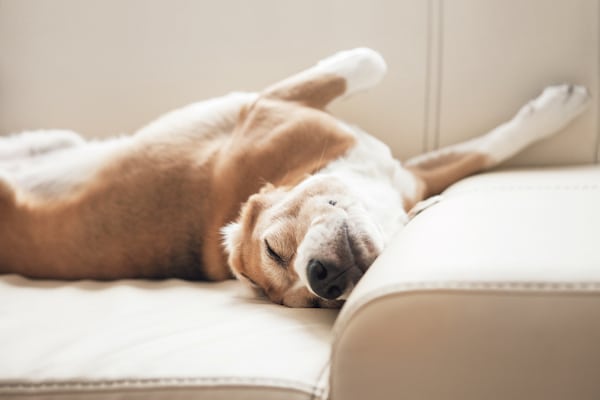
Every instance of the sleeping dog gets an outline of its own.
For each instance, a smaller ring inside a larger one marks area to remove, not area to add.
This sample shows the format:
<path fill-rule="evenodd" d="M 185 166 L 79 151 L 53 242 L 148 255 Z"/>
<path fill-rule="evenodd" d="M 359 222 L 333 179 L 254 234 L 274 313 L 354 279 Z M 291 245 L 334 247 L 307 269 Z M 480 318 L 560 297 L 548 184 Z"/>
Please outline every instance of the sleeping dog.
<path fill-rule="evenodd" d="M 256 93 L 234 93 L 224 97 L 197 103 L 169 113 L 130 136 L 101 141 L 86 141 L 71 131 L 28 132 L 0 139 L 0 273 L 18 273 L 31 278 L 73 279 L 172 278 L 223 280 L 234 276 L 266 294 L 273 302 L 293 307 L 339 307 L 391 238 L 408 221 L 408 211 L 419 202 L 438 193 L 461 178 L 496 165 L 533 143 L 558 131 L 583 110 L 589 96 L 584 88 L 568 85 L 547 88 L 537 99 L 524 106 L 512 120 L 473 140 L 412 158 L 403 164 L 393 158 L 387 146 L 370 135 L 333 117 L 324 110 L 330 102 L 378 84 L 387 69 L 382 57 L 370 49 L 356 49 L 335 54 L 307 70 Z"/>

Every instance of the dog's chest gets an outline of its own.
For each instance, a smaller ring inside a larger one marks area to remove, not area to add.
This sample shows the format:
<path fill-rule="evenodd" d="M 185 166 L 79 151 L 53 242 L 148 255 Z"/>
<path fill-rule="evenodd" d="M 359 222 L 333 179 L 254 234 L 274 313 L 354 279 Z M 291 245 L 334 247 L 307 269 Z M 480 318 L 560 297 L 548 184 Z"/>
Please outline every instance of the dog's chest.
<path fill-rule="evenodd" d="M 387 242 L 396 231 L 408 221 L 407 212 L 404 208 L 405 200 L 414 198 L 417 190 L 417 183 L 413 175 L 402 167 L 401 163 L 392 157 L 390 150 L 385 144 L 358 128 L 342 123 L 343 128 L 353 132 L 357 139 L 357 145 L 350 150 L 345 156 L 332 162 L 320 172 L 333 175 L 344 182 L 354 193 L 381 228 Z"/>

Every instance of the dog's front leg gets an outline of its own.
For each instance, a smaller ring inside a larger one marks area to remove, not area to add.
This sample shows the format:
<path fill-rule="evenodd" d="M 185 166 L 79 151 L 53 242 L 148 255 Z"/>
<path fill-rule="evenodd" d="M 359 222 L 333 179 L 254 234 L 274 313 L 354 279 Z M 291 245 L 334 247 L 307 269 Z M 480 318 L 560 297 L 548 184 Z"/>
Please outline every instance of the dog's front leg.
<path fill-rule="evenodd" d="M 426 197 L 439 193 L 453 183 L 471 174 L 496 166 L 536 142 L 557 133 L 585 109 L 589 100 L 589 95 L 586 89 L 580 86 L 568 85 L 547 87 L 540 96 L 523 106 L 513 118 L 484 135 L 471 140 L 421 155 L 407 161 L 404 165 L 423 181 L 425 188 L 422 195 Z"/>
<path fill-rule="evenodd" d="M 387 71 L 386 63 L 379 53 L 369 48 L 357 48 L 339 52 L 318 62 L 316 65 L 277 83 L 265 89 L 261 94 L 265 97 L 302 103 L 304 105 L 321 109 L 326 107 L 330 102 L 339 97 L 346 97 L 360 91 L 373 87 L 379 83 Z"/>

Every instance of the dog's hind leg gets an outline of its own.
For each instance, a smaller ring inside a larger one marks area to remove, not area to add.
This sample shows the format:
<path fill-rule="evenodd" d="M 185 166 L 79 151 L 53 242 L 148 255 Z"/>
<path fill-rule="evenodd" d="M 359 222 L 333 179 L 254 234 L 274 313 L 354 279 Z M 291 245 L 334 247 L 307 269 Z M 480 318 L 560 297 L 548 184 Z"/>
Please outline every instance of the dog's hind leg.
<path fill-rule="evenodd" d="M 352 50 L 342 51 L 322 60 L 312 67 L 275 84 L 267 88 L 261 95 L 289 101 L 295 101 L 316 108 L 324 108 L 335 98 L 347 96 L 359 91 L 373 87 L 383 78 L 387 69 L 384 59 L 376 51 L 366 48 L 357 48 Z"/>
<path fill-rule="evenodd" d="M 45 154 L 51 152 L 79 145 L 86 141 L 76 133 L 68 130 L 38 130 L 24 132 L 5 137 L 0 137 L 0 161 L 12 161 L 25 159 Z"/>
<path fill-rule="evenodd" d="M 513 156 L 535 142 L 548 137 L 558 132 L 585 109 L 589 99 L 588 91 L 581 86 L 561 85 L 546 88 L 541 95 L 521 108 L 515 117 L 484 135 L 466 142 L 437 150 L 408 160 L 404 165 L 424 182 L 423 198 L 439 193 L 456 181 L 474 173 L 493 167 Z"/>

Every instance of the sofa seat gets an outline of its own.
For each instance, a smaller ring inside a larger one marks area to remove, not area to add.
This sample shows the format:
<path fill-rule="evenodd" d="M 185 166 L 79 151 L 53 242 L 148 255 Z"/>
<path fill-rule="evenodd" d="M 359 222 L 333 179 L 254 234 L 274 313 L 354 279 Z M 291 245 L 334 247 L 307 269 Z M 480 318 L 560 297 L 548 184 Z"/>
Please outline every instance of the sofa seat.
<path fill-rule="evenodd" d="M 10 275 L 0 277 L 0 398 L 35 399 L 113 399 L 126 397 L 136 399 L 318 399 L 326 396 L 331 330 L 337 311 L 322 309 L 290 309 L 255 298 L 235 281 L 213 284 L 172 280 L 160 282 L 140 281 L 123 281 L 114 283 L 33 281 Z"/>
<path fill-rule="evenodd" d="M 432 399 L 561 399 L 596 400 L 600 397 L 600 254 L 600 166 L 585 166 L 504 171 L 483 174 L 458 182 L 406 225 L 358 284 L 341 311 L 318 309 L 289 309 L 257 298 L 235 281 L 215 283 L 124 281 L 114 283 L 33 281 L 13 275 L 0 277 L 0 397 L 20 399 L 114 399 L 123 397 L 145 399 L 330 399 L 335 400 L 409 398 Z"/>
<path fill-rule="evenodd" d="M 504 171 L 478 175 L 457 183 L 446 191 L 439 200 L 410 221 L 357 285 L 336 322 L 331 370 L 331 393 L 333 399 L 454 399 L 469 400 L 491 399 L 598 400 L 600 396 L 600 166 L 582 166 Z"/>

